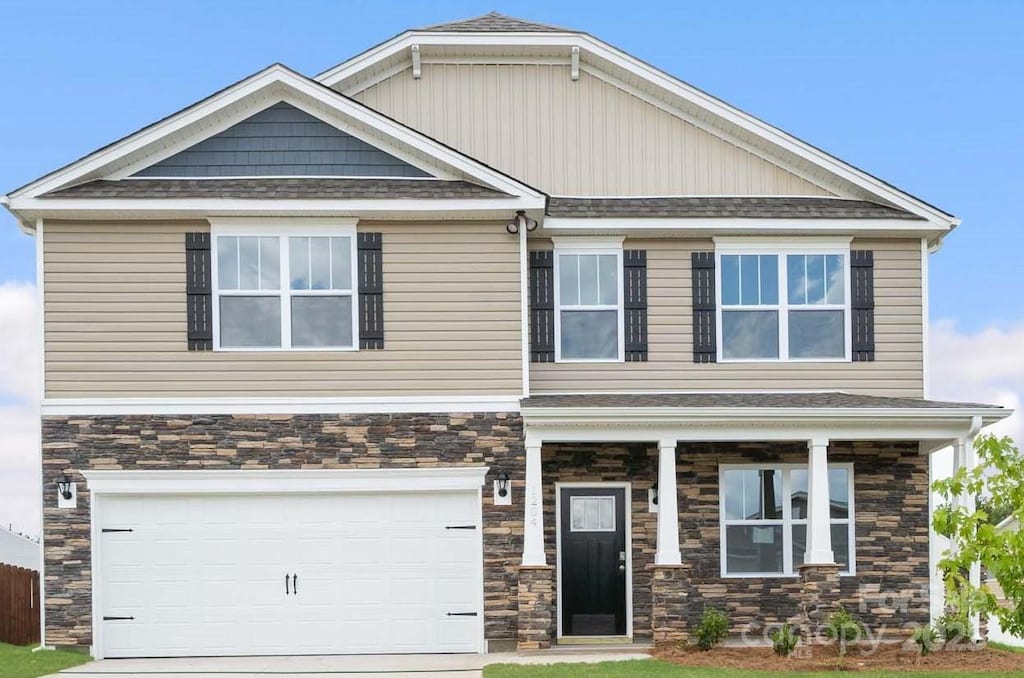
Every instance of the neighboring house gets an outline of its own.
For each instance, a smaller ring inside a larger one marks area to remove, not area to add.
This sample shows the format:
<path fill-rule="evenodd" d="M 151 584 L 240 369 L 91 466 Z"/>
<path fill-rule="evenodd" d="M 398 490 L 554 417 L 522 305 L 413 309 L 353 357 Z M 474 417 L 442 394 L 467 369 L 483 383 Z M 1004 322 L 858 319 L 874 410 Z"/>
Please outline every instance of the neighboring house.
<path fill-rule="evenodd" d="M 0 527 L 0 564 L 13 566 L 36 571 L 41 571 L 41 555 L 39 542 L 6 528 Z"/>
<path fill-rule="evenodd" d="M 994 617 L 990 617 L 988 621 L 989 626 L 988 631 L 988 640 L 1016 646 L 1020 647 L 1024 647 L 1024 638 L 1003 631 L 998 619 Z M 1019 523 L 1012 515 L 998 524 L 996 529 L 999 531 L 1018 531 L 1020 528 Z M 989 577 L 986 582 L 999 599 L 1004 599 L 1003 591 L 997 580 L 993 577 Z"/>
<path fill-rule="evenodd" d="M 960 220 L 585 33 L 493 15 L 403 33 L 311 79 L 277 64 L 9 194 L 4 200 L 25 231 L 36 237 L 45 325 L 43 434 L 46 644 L 90 646 L 95 657 L 487 651 L 502 647 L 537 648 L 586 637 L 659 642 L 683 638 L 707 605 L 728 609 L 734 630 L 845 602 L 876 630 L 928 620 L 928 455 L 1011 413 L 999 407 L 927 401 L 927 259 Z M 857 607 L 867 590 L 889 602 Z"/>

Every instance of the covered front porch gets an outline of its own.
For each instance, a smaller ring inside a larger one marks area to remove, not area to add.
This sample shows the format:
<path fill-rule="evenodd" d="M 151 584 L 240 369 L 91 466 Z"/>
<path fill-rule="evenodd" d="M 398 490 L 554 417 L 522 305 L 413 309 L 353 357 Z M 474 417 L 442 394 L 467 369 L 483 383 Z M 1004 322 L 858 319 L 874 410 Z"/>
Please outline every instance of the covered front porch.
<path fill-rule="evenodd" d="M 729 613 L 732 633 L 758 634 L 766 625 L 788 622 L 812 628 L 840 603 L 857 611 L 880 632 L 897 633 L 908 624 L 929 621 L 929 453 L 954 444 L 967 464 L 971 438 L 985 425 L 1010 414 L 1001 408 L 839 394 L 663 394 L 655 395 L 535 396 L 523 402 L 526 442 L 524 542 L 518 585 L 518 644 L 521 649 L 541 649 L 557 642 L 586 642 L 596 640 L 671 642 L 687 638 L 707 605 Z"/>

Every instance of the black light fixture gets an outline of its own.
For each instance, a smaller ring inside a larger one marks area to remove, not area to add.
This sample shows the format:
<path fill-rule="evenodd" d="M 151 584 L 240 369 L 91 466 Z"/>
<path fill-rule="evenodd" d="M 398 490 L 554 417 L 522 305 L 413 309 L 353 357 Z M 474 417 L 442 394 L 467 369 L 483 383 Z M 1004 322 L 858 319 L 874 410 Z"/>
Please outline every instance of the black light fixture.
<path fill-rule="evenodd" d="M 499 497 L 506 497 L 508 494 L 508 488 L 510 477 L 507 471 L 502 470 L 498 473 L 496 478 L 498 485 L 497 493 Z"/>
<path fill-rule="evenodd" d="M 651 491 L 652 489 L 651 502 L 654 506 L 658 505 L 658 484 L 656 481 L 652 486 Z"/>
<path fill-rule="evenodd" d="M 513 220 L 506 224 L 506 229 L 509 234 L 515 234 L 519 233 L 521 227 L 525 226 L 527 232 L 533 232 L 538 226 L 538 222 L 526 215 L 525 211 L 519 210 Z"/>
<path fill-rule="evenodd" d="M 73 481 L 65 474 L 56 481 L 56 486 L 61 497 L 65 500 L 71 500 L 73 495 L 72 494 Z"/>

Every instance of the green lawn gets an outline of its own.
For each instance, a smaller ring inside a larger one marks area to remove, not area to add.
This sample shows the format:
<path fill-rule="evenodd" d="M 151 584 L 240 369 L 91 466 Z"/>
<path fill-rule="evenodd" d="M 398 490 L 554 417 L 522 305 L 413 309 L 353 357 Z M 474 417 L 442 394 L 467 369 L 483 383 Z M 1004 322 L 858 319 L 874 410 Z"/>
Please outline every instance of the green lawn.
<path fill-rule="evenodd" d="M 1020 653 L 1024 653 L 1024 647 L 1021 647 L 994 642 L 989 642 L 987 646 L 997 649 L 1010 652 Z"/>
<path fill-rule="evenodd" d="M 511 664 L 498 664 L 484 667 L 484 678 L 565 678 L 583 676 L 590 678 L 774 678 L 784 675 L 796 675 L 802 678 L 819 678 L 837 676 L 855 676 L 859 678 L 884 678 L 893 676 L 892 672 L 857 672 L 811 673 L 753 672 L 746 670 L 684 667 L 654 660 L 635 660 L 592 664 L 515 665 Z M 916 672 L 903 674 L 910 678 L 1020 678 L 1020 672 L 980 673 L 956 672 Z"/>
<path fill-rule="evenodd" d="M 46 651 L 32 652 L 32 647 L 21 647 L 0 643 L 0 675 L 4 678 L 36 678 L 57 672 L 67 668 L 88 662 L 90 658 L 86 655 L 81 653 L 65 651 Z"/>

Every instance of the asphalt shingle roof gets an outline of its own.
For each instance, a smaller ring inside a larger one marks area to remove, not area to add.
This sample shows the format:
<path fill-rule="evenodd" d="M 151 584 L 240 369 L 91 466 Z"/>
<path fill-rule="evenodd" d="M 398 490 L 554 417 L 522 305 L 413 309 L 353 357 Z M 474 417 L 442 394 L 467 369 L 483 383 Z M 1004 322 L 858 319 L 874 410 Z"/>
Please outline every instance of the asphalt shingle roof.
<path fill-rule="evenodd" d="M 522 408 L 601 408 L 605 407 L 620 408 L 707 408 L 726 407 L 749 408 L 846 408 L 955 409 L 999 408 L 997 406 L 968 403 L 959 403 L 910 398 L 862 395 L 837 392 L 737 393 L 701 393 L 599 394 L 535 395 L 521 401 Z"/>
<path fill-rule="evenodd" d="M 508 197 L 505 193 L 464 181 L 357 178 L 267 178 L 255 177 L 224 179 L 128 179 L 117 181 L 98 180 L 48 193 L 42 198 L 213 198 L 276 199 L 423 199 L 498 198 Z"/>
<path fill-rule="evenodd" d="M 832 198 L 800 197 L 740 197 L 675 197 L 605 198 L 550 197 L 548 202 L 547 215 L 559 217 L 626 217 L 671 218 L 675 217 L 736 218 L 877 218 L 921 220 L 917 215 L 895 208 L 867 201 Z"/>
<path fill-rule="evenodd" d="M 527 21 L 493 12 L 477 17 L 425 27 L 416 30 L 436 32 L 577 32 L 569 29 Z"/>

